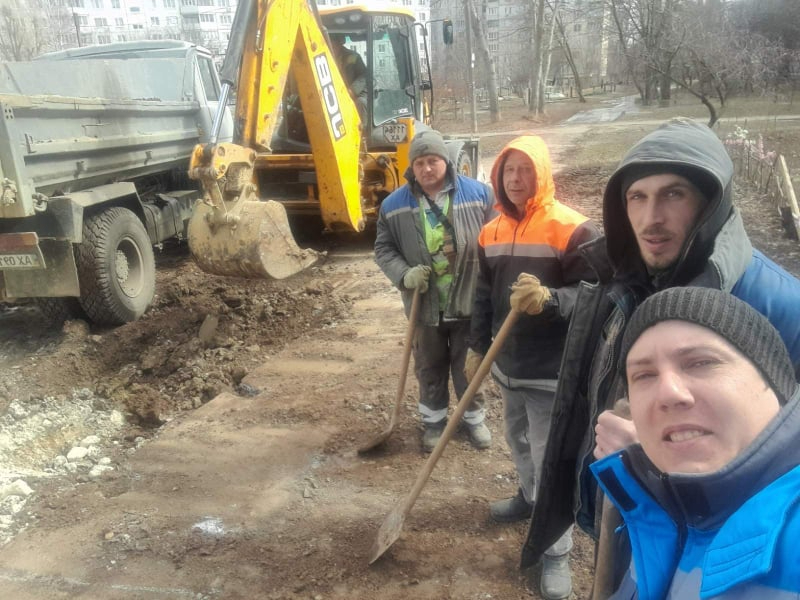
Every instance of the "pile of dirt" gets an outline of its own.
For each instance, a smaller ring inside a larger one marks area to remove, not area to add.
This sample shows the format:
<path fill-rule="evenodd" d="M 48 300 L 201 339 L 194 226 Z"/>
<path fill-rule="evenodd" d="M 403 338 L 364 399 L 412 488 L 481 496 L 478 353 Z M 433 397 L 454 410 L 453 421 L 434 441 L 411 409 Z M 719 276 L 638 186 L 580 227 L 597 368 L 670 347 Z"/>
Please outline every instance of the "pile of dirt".
<path fill-rule="evenodd" d="M 87 387 L 130 416 L 133 423 L 146 427 L 158 426 L 178 412 L 198 407 L 223 391 L 250 394 L 254 393 L 239 384 L 251 367 L 260 361 L 265 352 L 306 330 L 327 327 L 349 308 L 347 300 L 330 295 L 331 285 L 319 274 L 324 265 L 312 268 L 287 284 L 283 282 L 209 277 L 197 268 L 184 248 L 172 248 L 159 259 L 156 299 L 144 319 L 113 329 L 93 330 L 83 321 L 67 321 L 61 331 L 49 331 L 45 325 L 35 326 L 42 319 L 33 305 L 6 309 L 0 339 L 0 356 L 5 355 L 10 376 L 0 383 L 0 412 L 14 399 L 28 401 L 70 392 L 77 387 Z"/>

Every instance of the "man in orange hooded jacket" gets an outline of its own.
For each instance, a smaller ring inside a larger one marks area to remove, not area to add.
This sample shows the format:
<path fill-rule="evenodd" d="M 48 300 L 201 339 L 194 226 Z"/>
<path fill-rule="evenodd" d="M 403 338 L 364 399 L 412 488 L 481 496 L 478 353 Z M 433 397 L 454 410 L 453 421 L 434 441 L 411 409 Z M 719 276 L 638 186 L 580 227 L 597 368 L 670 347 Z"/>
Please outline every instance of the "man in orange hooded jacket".
<path fill-rule="evenodd" d="M 525 135 L 512 140 L 501 152 L 493 165 L 491 179 L 498 202 L 496 206 L 500 214 L 481 229 L 478 248 L 479 268 L 476 297 L 471 323 L 470 346 L 465 365 L 466 376 L 470 380 L 511 308 L 522 312 L 492 367 L 492 375 L 499 386 L 504 403 L 505 434 L 519 478 L 519 491 L 513 498 L 494 502 L 489 506 L 492 517 L 501 523 L 530 519 L 550 421 L 550 415 L 564 343 L 577 291 L 577 284 L 582 280 L 595 281 L 596 276 L 579 252 L 579 245 L 600 236 L 599 227 L 586 217 L 556 200 L 549 153 L 545 143 L 539 136 Z M 545 599 L 567 598 L 571 592 L 571 578 L 567 556 L 572 544 L 570 529 L 545 553 L 540 588 Z"/>

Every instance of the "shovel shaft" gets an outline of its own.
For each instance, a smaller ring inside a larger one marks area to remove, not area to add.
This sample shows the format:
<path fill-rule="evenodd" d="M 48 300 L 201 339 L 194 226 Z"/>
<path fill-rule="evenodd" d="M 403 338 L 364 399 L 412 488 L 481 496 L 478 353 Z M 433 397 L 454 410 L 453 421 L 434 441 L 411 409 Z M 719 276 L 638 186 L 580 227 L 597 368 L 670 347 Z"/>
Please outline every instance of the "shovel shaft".
<path fill-rule="evenodd" d="M 463 415 L 482 383 L 520 313 L 512 310 L 506 318 L 463 395 L 453 412 L 436 446 L 418 476 L 416 482 L 404 501 L 403 508 L 404 516 L 409 513 L 445 448 L 458 426 Z"/>
<path fill-rule="evenodd" d="M 389 423 L 386 428 L 359 447 L 357 451 L 361 454 L 369 452 L 387 440 L 393 431 L 399 418 L 399 414 L 402 406 L 413 341 L 415 331 L 421 303 L 421 294 L 418 289 L 414 290 L 408 325 L 406 331 L 400 376 L 396 392 L 394 406 Z"/>
<path fill-rule="evenodd" d="M 512 310 L 508 315 L 483 359 L 463 396 L 456 407 L 436 446 L 420 472 L 411 490 L 401 502 L 396 504 L 384 520 L 379 530 L 374 543 L 370 551 L 369 564 L 373 563 L 399 538 L 404 522 L 447 444 L 452 436 L 469 404 L 479 388 L 518 317 L 520 312 Z"/>
<path fill-rule="evenodd" d="M 396 390 L 395 403 L 391 419 L 392 426 L 397 423 L 402 404 L 410 361 L 412 346 L 420 309 L 421 297 L 420 291 L 417 287 L 414 291 L 411 305 L 410 314 L 405 337 L 400 376 Z"/>

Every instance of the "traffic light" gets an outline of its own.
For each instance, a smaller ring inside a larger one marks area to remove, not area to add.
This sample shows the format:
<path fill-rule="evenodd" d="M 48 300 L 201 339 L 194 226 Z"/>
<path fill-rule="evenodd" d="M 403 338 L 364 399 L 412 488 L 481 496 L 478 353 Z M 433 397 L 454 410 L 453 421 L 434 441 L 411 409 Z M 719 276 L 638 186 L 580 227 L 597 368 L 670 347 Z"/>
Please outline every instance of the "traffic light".
<path fill-rule="evenodd" d="M 445 45 L 453 45 L 453 22 L 449 19 L 443 19 L 442 24 L 443 41 Z"/>

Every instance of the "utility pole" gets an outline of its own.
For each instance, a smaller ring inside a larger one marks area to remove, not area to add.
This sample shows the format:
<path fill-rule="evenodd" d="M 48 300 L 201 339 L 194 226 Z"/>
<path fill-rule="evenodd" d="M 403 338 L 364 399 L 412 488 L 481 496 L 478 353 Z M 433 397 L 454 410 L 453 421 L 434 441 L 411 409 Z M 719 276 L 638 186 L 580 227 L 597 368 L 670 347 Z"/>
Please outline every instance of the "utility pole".
<path fill-rule="evenodd" d="M 77 46 L 81 48 L 81 44 L 80 21 L 80 16 L 73 10 L 72 14 L 75 27 L 76 31 L 77 42 Z"/>
<path fill-rule="evenodd" d="M 477 115 L 475 90 L 473 66 L 474 68 L 474 58 L 472 48 L 471 25 L 471 9 L 469 3 L 472 0 L 464 0 L 466 41 L 468 65 L 468 87 L 470 98 L 471 112 L 472 118 L 471 129 L 472 133 L 477 133 Z"/>

